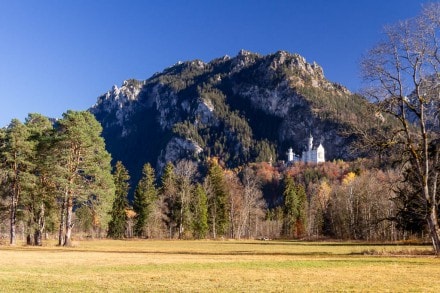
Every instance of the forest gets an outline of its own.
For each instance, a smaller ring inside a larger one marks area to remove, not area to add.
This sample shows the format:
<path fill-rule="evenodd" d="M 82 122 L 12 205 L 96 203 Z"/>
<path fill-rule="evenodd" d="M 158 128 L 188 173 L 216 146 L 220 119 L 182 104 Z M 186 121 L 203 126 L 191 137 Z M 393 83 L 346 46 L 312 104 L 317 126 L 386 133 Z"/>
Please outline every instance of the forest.
<path fill-rule="evenodd" d="M 58 245 L 70 246 L 73 239 L 108 237 L 118 239 L 137 238 L 160 239 L 313 239 L 333 239 L 379 241 L 392 241 L 415 238 L 423 239 L 427 234 L 425 221 L 420 211 L 422 204 L 407 191 L 410 187 L 394 168 L 378 169 L 372 160 L 360 159 L 352 162 L 336 161 L 317 164 L 251 163 L 231 169 L 226 168 L 221 159 L 213 157 L 205 161 L 183 160 L 168 163 L 159 174 L 148 162 L 143 166 L 141 178 L 135 187 L 129 184 L 130 174 L 120 161 L 111 166 L 111 157 L 101 136 L 102 128 L 90 112 L 67 111 L 60 120 L 54 121 L 38 114 L 29 114 L 24 123 L 14 119 L 1 133 L 0 141 L 1 159 L 1 227 L 1 238 L 8 238 L 10 244 L 16 244 L 19 239 L 30 245 L 41 245 L 45 239 L 58 239 Z M 128 199 L 131 188 L 134 196 Z"/>

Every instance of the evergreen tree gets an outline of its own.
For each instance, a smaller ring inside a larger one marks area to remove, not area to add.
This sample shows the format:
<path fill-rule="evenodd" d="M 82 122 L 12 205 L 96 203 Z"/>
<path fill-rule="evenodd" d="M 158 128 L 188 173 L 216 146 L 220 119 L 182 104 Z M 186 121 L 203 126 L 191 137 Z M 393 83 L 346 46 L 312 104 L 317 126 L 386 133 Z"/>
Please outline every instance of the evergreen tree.
<path fill-rule="evenodd" d="M 148 163 L 143 166 L 142 177 L 137 186 L 135 191 L 134 198 L 133 208 L 137 215 L 135 224 L 134 231 L 137 236 L 146 236 L 145 230 L 148 225 L 149 216 L 150 216 L 154 205 L 157 198 L 157 192 L 155 184 L 155 172 L 151 165 Z"/>
<path fill-rule="evenodd" d="M 192 205 L 193 219 L 193 230 L 195 238 L 202 239 L 206 237 L 209 228 L 208 223 L 208 213 L 207 196 L 205 191 L 203 187 L 198 183 L 195 188 L 193 201 Z"/>
<path fill-rule="evenodd" d="M 228 213 L 228 206 L 229 196 L 227 188 L 224 177 L 223 171 L 216 161 L 212 161 L 210 165 L 208 173 L 209 187 L 210 185 L 211 192 L 209 200 L 209 212 L 211 228 L 214 239 L 219 235 L 224 235 L 227 230 L 229 222 Z"/>
<path fill-rule="evenodd" d="M 5 159 L 4 152 L 6 144 L 6 128 L 0 128 L 0 199 L 7 198 L 5 197 L 9 196 L 7 188 L 7 183 L 6 179 L 7 177 L 7 173 L 5 167 Z M 0 219 L 4 216 L 4 211 L 3 202 L 0 202 Z"/>
<path fill-rule="evenodd" d="M 130 177 L 127 170 L 119 160 L 116 164 L 114 173 L 113 175 L 115 187 L 115 197 L 113 203 L 112 209 L 110 213 L 111 217 L 108 227 L 108 237 L 119 239 L 124 237 L 125 230 L 127 218 L 126 209 L 128 206 L 128 202 L 127 198 L 129 187 L 129 182 Z"/>
<path fill-rule="evenodd" d="M 284 179 L 284 190 L 283 194 L 284 200 L 284 221 L 283 225 L 284 229 L 284 235 L 290 237 L 298 236 L 300 234 L 304 231 L 305 221 L 305 214 L 306 194 L 304 189 L 302 185 L 296 186 L 294 182 L 292 177 L 286 175 Z"/>
<path fill-rule="evenodd" d="M 50 145 L 52 140 L 53 130 L 53 125 L 47 117 L 39 114 L 29 114 L 26 119 L 25 124 L 28 128 L 30 135 L 30 142 L 32 145 L 31 160 L 34 166 L 33 171 L 36 180 L 28 195 L 23 203 L 23 209 L 26 213 L 27 231 L 27 241 L 28 245 L 42 245 L 42 238 L 46 223 L 46 219 L 54 209 L 55 205 L 55 191 L 53 183 L 50 179 L 50 174 L 52 171 L 52 166 L 49 162 L 50 152 Z"/>
<path fill-rule="evenodd" d="M 295 232 L 297 237 L 302 235 L 305 231 L 306 227 L 306 221 L 307 197 L 304 186 L 301 184 L 297 184 L 296 188 L 297 190 L 297 198 L 298 196 L 297 204 L 297 208 L 298 214 L 295 227 L 296 231 Z"/>
<path fill-rule="evenodd" d="M 295 224 L 299 213 L 297 208 L 298 206 L 298 197 L 296 192 L 296 188 L 292 177 L 287 175 L 284 179 L 284 190 L 283 194 L 284 200 L 284 217 L 283 230 L 285 236 L 292 237 L 294 233 Z"/>
<path fill-rule="evenodd" d="M 104 141 L 101 136 L 102 128 L 93 115 L 86 111 L 69 111 L 63 114 L 63 119 L 59 120 L 57 124 L 55 140 L 52 151 L 54 158 L 53 172 L 56 177 L 56 182 L 59 190 L 60 214 L 59 245 L 70 246 L 73 223 L 72 218 L 74 205 L 87 204 L 91 209 L 95 217 L 94 221 L 97 225 L 107 223 L 107 216 L 114 198 L 114 184 L 111 173 L 111 158 L 105 147 Z"/>
<path fill-rule="evenodd" d="M 6 182 L 9 201 L 10 235 L 10 245 L 16 245 L 16 229 L 17 213 L 18 207 L 23 197 L 26 197 L 32 187 L 31 185 L 35 182 L 35 178 L 32 172 L 33 168 L 33 165 L 31 161 L 32 153 L 34 149 L 32 144 L 29 140 L 30 135 L 28 128 L 17 119 L 13 119 L 9 125 L 6 131 L 1 151 L 1 157 L 2 167 L 6 174 Z"/>
<path fill-rule="evenodd" d="M 176 209 L 177 185 L 176 178 L 174 171 L 174 167 L 172 163 L 168 162 L 165 167 L 161 179 L 160 195 L 162 196 L 165 204 L 163 213 L 167 216 L 165 220 L 170 238 L 172 238 L 174 233 L 174 229 L 177 225 L 177 216 L 175 211 Z"/>

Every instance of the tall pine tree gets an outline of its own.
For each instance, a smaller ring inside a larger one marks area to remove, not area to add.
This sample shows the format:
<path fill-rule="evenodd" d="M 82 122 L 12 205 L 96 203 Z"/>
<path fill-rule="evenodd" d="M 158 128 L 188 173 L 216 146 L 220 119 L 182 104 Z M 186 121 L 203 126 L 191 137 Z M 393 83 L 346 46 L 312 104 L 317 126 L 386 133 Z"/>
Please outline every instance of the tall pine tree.
<path fill-rule="evenodd" d="M 306 194 L 304 189 L 302 185 L 296 186 L 292 177 L 286 175 L 283 181 L 284 185 L 284 190 L 283 194 L 284 200 L 284 215 L 283 232 L 285 236 L 290 237 L 296 237 L 304 231 L 305 222 Z"/>
<path fill-rule="evenodd" d="M 199 184 L 197 184 L 194 191 L 194 197 L 192 202 L 193 224 L 193 232 L 196 239 L 202 239 L 206 237 L 209 228 L 208 223 L 208 202 L 206 193 L 203 187 Z"/>
<path fill-rule="evenodd" d="M 209 199 L 209 221 L 211 226 L 211 230 L 214 238 L 215 238 L 219 235 L 224 235 L 227 230 L 229 222 L 228 214 L 229 212 L 228 201 L 229 203 L 229 195 L 225 181 L 223 171 L 216 161 L 212 161 L 209 168 L 208 175 L 208 183 L 210 190 Z"/>
<path fill-rule="evenodd" d="M 163 213 L 167 216 L 165 220 L 169 233 L 169 237 L 173 239 L 175 230 L 178 222 L 178 214 L 176 213 L 177 191 L 177 184 L 176 177 L 174 171 L 174 167 L 172 163 L 168 162 L 165 167 L 161 179 L 160 195 L 165 204 Z"/>
<path fill-rule="evenodd" d="M 137 186 L 135 192 L 134 197 L 133 208 L 137 215 L 136 217 L 134 229 L 135 235 L 140 237 L 149 236 L 146 230 L 148 225 L 149 218 L 152 212 L 153 206 L 157 199 L 157 190 L 155 184 L 155 172 L 151 165 L 148 163 L 143 166 L 142 177 Z"/>
<path fill-rule="evenodd" d="M 54 209 L 55 205 L 55 189 L 53 183 L 50 179 L 50 174 L 52 171 L 52 166 L 48 159 L 50 156 L 50 144 L 52 140 L 53 130 L 53 126 L 50 120 L 41 114 L 29 114 L 24 124 L 28 127 L 30 134 L 30 142 L 32 146 L 31 160 L 34 166 L 33 171 L 36 180 L 33 184 L 33 188 L 30 190 L 28 195 L 23 203 L 23 209 L 25 213 L 27 225 L 27 241 L 28 245 L 42 245 L 42 238 L 46 223 L 46 219 Z"/>
<path fill-rule="evenodd" d="M 297 202 L 297 207 L 298 215 L 296 220 L 295 229 L 295 237 L 299 237 L 304 234 L 306 227 L 306 217 L 307 201 L 307 197 L 304 186 L 302 184 L 298 184 L 296 185 L 298 201 Z"/>
<path fill-rule="evenodd" d="M 108 237 L 118 239 L 124 238 L 127 218 L 126 210 L 128 207 L 128 202 L 127 198 L 129 187 L 129 182 L 130 177 L 127 170 L 119 160 L 116 164 L 114 173 L 113 175 L 115 187 L 115 196 L 112 207 L 111 214 L 111 219 L 108 226 Z"/>
<path fill-rule="evenodd" d="M 283 227 L 284 235 L 288 237 L 292 237 L 297 217 L 298 216 L 297 205 L 298 198 L 297 197 L 295 185 L 292 177 L 286 175 L 284 179 L 284 190 L 283 194 L 284 200 L 284 220 Z"/>
<path fill-rule="evenodd" d="M 63 114 L 63 118 L 56 123 L 56 135 L 52 153 L 55 157 L 54 162 L 54 172 L 59 190 L 60 214 L 59 245 L 70 246 L 73 223 L 73 206 L 87 204 L 96 218 L 94 223 L 107 223 L 107 216 L 114 198 L 114 184 L 111 173 L 111 158 L 105 147 L 104 139 L 101 137 L 102 127 L 92 114 L 86 111 L 69 111 Z"/>
<path fill-rule="evenodd" d="M 1 160 L 3 169 L 6 174 L 6 182 L 9 201 L 9 217 L 10 221 L 9 225 L 10 231 L 10 245 L 16 245 L 16 226 L 18 206 L 22 200 L 22 198 L 27 196 L 35 179 L 33 172 L 34 167 L 31 160 L 34 147 L 30 140 L 30 136 L 29 129 L 17 119 L 13 119 L 7 128 L 1 151 Z"/>

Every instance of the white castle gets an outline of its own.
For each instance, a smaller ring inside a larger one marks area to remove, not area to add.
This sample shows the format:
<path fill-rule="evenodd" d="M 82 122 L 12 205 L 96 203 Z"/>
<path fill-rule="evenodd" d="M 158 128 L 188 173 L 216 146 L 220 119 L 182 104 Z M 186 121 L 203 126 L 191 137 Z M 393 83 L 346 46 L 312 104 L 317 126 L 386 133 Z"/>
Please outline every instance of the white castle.
<path fill-rule="evenodd" d="M 325 152 L 324 148 L 320 142 L 319 146 L 315 149 L 313 147 L 313 137 L 310 135 L 308 142 L 308 148 L 307 150 L 302 152 L 302 157 L 296 156 L 292 148 L 288 149 L 287 157 L 287 162 L 289 163 L 301 161 L 305 163 L 320 163 L 325 162 Z"/>

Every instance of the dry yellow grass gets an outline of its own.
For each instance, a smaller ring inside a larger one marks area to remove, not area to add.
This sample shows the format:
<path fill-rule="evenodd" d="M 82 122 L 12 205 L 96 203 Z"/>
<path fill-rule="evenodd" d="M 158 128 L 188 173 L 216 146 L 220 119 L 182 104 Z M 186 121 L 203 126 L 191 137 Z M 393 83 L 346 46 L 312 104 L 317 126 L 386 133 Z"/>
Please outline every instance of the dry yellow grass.
<path fill-rule="evenodd" d="M 15 291 L 41 292 L 56 291 L 99 292 L 118 292 L 122 291 L 141 292 L 258 292 L 351 291 L 384 292 L 440 292 L 440 259 L 427 255 L 421 256 L 391 255 L 395 252 L 410 251 L 422 252 L 431 250 L 429 246 L 369 245 L 355 243 L 316 243 L 268 241 L 126 241 L 99 240 L 76 242 L 74 248 L 60 248 L 51 243 L 43 247 L 7 246 L 0 246 L 0 291 L 8 292 Z M 363 255 L 365 251 L 370 252 L 378 252 L 383 255 Z"/>

